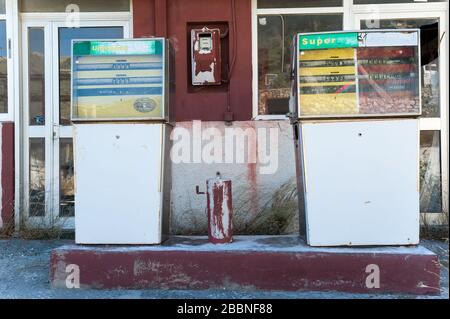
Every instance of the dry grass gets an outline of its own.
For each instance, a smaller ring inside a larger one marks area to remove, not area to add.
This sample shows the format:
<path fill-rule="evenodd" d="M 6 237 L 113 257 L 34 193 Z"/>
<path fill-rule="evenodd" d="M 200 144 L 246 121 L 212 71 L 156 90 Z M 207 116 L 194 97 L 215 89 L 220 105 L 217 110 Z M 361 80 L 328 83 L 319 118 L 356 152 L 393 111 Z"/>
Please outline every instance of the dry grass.
<path fill-rule="evenodd" d="M 298 206 L 296 180 L 295 178 L 291 178 L 273 193 L 271 192 L 264 196 L 268 199 L 261 209 L 261 210 L 252 222 L 247 225 L 242 231 L 247 234 L 262 235 L 272 235 L 291 234 L 298 233 Z"/>
<path fill-rule="evenodd" d="M 15 222 L 13 217 L 11 220 L 3 221 L 3 227 L 0 227 L 0 239 L 11 238 L 9 237 L 13 236 L 15 229 Z M 13 215 L 14 217 L 14 202 L 9 200 L 4 208 L 9 206 L 10 209 L 12 209 Z"/>
<path fill-rule="evenodd" d="M 25 224 L 21 219 L 19 231 L 16 232 L 15 222 L 14 218 L 8 221 L 4 222 L 3 226 L 0 230 L 0 239 L 6 239 L 10 238 L 16 234 L 19 238 L 34 240 L 55 239 L 59 239 L 69 237 L 64 229 L 65 220 L 56 216 L 49 218 L 37 218 L 35 223 L 30 227 Z M 11 206 L 13 213 L 14 211 L 14 202 L 12 201 L 6 204 Z M 33 202 L 33 198 L 30 198 L 30 202 Z M 22 213 L 21 216 L 25 216 Z"/>

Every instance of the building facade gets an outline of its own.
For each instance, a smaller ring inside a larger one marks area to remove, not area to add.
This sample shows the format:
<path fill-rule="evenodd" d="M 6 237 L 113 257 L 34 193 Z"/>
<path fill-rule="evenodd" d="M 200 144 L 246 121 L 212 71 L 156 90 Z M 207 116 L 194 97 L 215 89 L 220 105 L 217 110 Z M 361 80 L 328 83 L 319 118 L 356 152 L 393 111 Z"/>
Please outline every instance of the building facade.
<path fill-rule="evenodd" d="M 13 229 L 51 227 L 73 228 L 74 204 L 74 182 L 72 132 L 70 117 L 70 45 L 72 39 L 103 39 L 162 36 L 168 38 L 174 50 L 175 84 L 175 126 L 180 129 L 174 139 L 175 144 L 186 137 L 190 156 L 172 162 L 172 234 L 202 234 L 207 232 L 206 199 L 196 194 L 196 186 L 204 187 L 206 179 L 215 176 L 217 171 L 233 181 L 233 198 L 236 232 L 246 234 L 271 234 L 292 233 L 297 231 L 294 146 L 288 117 L 290 85 L 290 46 L 295 33 L 306 32 L 383 28 L 421 28 L 422 92 L 423 115 L 420 120 L 420 177 L 421 209 L 424 223 L 448 223 L 448 22 L 448 1 L 374 0 L 213 0 L 0 0 L 0 228 L 7 232 Z M 192 68 L 190 30 L 205 27 L 220 29 L 221 57 L 221 85 L 196 87 L 191 81 Z M 235 158 L 228 161 L 222 150 L 212 161 L 202 156 L 213 129 L 218 138 L 217 143 L 226 146 L 228 132 L 240 132 L 244 144 L 233 146 Z"/>

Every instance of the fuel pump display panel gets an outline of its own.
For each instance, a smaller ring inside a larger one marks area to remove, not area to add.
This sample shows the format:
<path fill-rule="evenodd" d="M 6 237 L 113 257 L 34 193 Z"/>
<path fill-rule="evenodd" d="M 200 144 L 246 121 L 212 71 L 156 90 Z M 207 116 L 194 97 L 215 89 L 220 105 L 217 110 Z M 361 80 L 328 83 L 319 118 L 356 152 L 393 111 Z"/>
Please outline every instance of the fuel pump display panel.
<path fill-rule="evenodd" d="M 102 41 L 74 41 L 73 45 L 72 72 L 72 120 L 122 120 L 165 119 L 165 71 L 164 40 L 151 40 L 124 40 Z"/>
<path fill-rule="evenodd" d="M 300 58 L 300 87 L 299 87 L 302 110 L 302 115 L 329 114 L 358 114 L 357 104 L 356 81 L 356 67 L 354 59 L 355 54 L 355 50 L 351 48 L 345 48 L 343 49 L 316 50 L 302 51 Z"/>
<path fill-rule="evenodd" d="M 297 92 L 298 114 L 299 118 L 318 117 L 363 117 L 417 115 L 421 114 L 420 87 L 419 49 L 419 30 L 395 31 L 376 31 L 324 33 L 304 34 L 299 34 L 297 40 L 297 68 L 296 72 L 297 80 Z"/>

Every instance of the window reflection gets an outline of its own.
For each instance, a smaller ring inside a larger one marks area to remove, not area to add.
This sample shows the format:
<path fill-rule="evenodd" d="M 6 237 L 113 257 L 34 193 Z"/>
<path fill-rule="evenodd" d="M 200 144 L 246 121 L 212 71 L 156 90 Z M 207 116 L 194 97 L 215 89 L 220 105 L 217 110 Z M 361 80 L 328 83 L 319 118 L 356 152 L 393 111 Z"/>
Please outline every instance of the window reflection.
<path fill-rule="evenodd" d="M 59 69 L 60 115 L 60 125 L 70 125 L 70 112 L 71 90 L 71 39 L 114 39 L 123 38 L 123 27 L 83 27 L 81 28 L 59 28 L 59 60 L 60 64 Z"/>
<path fill-rule="evenodd" d="M 371 28 L 392 29 L 421 28 L 421 47 L 422 83 L 422 117 L 440 117 L 440 101 L 439 78 L 439 60 L 438 51 L 439 45 L 439 19 L 389 19 L 361 21 L 361 29 L 367 29 Z"/>
<path fill-rule="evenodd" d="M 342 24 L 343 18 L 342 14 L 315 14 L 311 15 L 258 15 L 258 106 L 259 114 L 287 114 L 289 111 L 290 79 L 291 59 L 291 47 L 294 36 L 299 33 L 306 32 L 313 32 L 342 30 Z"/>
<path fill-rule="evenodd" d="M 421 212 L 442 212 L 442 196 L 441 181 L 440 148 L 440 131 L 422 131 L 420 139 L 421 146 L 420 147 L 420 208 Z"/>
<path fill-rule="evenodd" d="M 440 72 L 439 61 L 439 18 L 429 19 L 420 18 L 422 19 L 387 19 L 379 20 L 361 21 L 361 29 L 376 28 L 386 29 L 405 28 L 421 28 L 421 53 L 422 77 L 421 81 L 422 85 L 422 117 L 440 117 L 440 87 L 439 76 Z M 440 131 L 421 131 L 421 137 L 420 160 L 420 206 L 421 212 L 442 212 L 442 191 L 441 176 L 440 153 Z"/>
<path fill-rule="evenodd" d="M 19 10 L 22 12 L 66 12 L 67 7 L 72 4 L 76 4 L 79 8 L 81 12 L 118 12 L 122 11 L 125 12 L 130 10 L 130 0 L 79 0 L 75 1 L 71 0 L 19 0 Z"/>
<path fill-rule="evenodd" d="M 30 138 L 29 143 L 29 212 L 30 216 L 45 216 L 45 142 L 44 138 Z"/>
<path fill-rule="evenodd" d="M 7 72 L 7 61 L 6 26 L 6 21 L 0 19 L 0 113 L 8 113 L 8 101 Z M 1 1 L 0 5 L 1 6 Z M 1 7 L 0 9 L 1 12 Z"/>
<path fill-rule="evenodd" d="M 28 60 L 28 67 L 29 77 L 28 81 L 29 99 L 29 119 L 30 125 L 45 125 L 45 50 L 44 29 L 41 27 L 32 27 L 28 29 L 28 43 L 29 47 Z"/>
<path fill-rule="evenodd" d="M 60 163 L 59 161 L 60 168 L 60 208 L 59 215 L 63 217 L 74 217 L 74 171 L 73 154 L 73 150 L 72 139 L 68 138 L 64 138 L 60 140 Z"/>
<path fill-rule="evenodd" d="M 343 3 L 343 0 L 276 0 L 278 1 L 270 0 L 257 0 L 257 8 L 296 8 L 319 7 L 342 7 Z"/>
<path fill-rule="evenodd" d="M 357 4 L 384 4 L 403 3 L 416 3 L 420 1 L 421 0 L 353 0 L 354 2 L 352 3 Z M 446 0 L 427 0 L 423 2 L 444 2 L 448 0 Z"/>

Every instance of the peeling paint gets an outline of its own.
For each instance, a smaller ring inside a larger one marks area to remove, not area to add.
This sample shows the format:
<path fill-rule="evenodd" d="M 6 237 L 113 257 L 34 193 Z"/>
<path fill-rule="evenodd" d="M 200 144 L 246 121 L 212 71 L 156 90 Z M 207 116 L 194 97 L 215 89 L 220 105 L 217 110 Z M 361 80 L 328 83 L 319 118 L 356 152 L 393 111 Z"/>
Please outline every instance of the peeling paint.
<path fill-rule="evenodd" d="M 149 261 L 144 261 L 140 259 L 138 259 L 134 261 L 133 272 L 134 276 L 138 276 L 141 275 L 146 272 L 150 271 L 154 272 L 158 272 L 161 266 L 160 263 Z"/>
<path fill-rule="evenodd" d="M 165 246 L 122 247 L 118 246 L 99 247 L 87 246 L 64 246 L 52 251 L 50 280 L 53 286 L 64 288 L 65 264 L 80 264 L 81 275 L 80 282 L 82 288 L 119 288 L 142 289 L 149 288 L 172 289 L 205 289 L 223 287 L 235 287 L 239 289 L 290 290 L 344 291 L 349 292 L 435 294 L 439 293 L 439 284 L 437 256 L 423 247 L 359 248 L 313 248 L 305 246 L 296 236 L 270 236 L 244 237 L 236 236 L 236 242 L 226 245 L 214 245 L 207 242 L 206 238 L 179 238 L 179 242 L 172 242 Z M 376 290 L 366 288 L 364 279 L 364 265 L 376 262 L 383 270 L 384 279 L 381 288 Z M 265 246 L 255 250 L 253 246 Z M 406 261 L 404 254 L 411 256 Z M 204 243 L 199 246 L 199 239 Z"/>
<path fill-rule="evenodd" d="M 201 65 L 194 62 L 195 75 L 194 76 L 194 82 L 199 83 L 208 83 L 215 82 L 215 74 L 214 76 L 215 63 L 213 62 L 205 69 L 204 69 L 198 66 Z"/>
<path fill-rule="evenodd" d="M 213 243 L 227 243 L 232 242 L 232 218 L 233 212 L 232 207 L 231 180 L 223 180 L 219 177 L 207 180 L 207 196 L 208 218 L 209 223 L 208 228 L 209 240 Z"/>
<path fill-rule="evenodd" d="M 192 50 L 191 54 L 192 66 L 192 85 L 221 85 L 221 60 L 220 37 L 220 30 L 216 28 L 214 29 L 210 29 L 205 26 L 203 29 L 192 29 L 191 34 Z"/>

